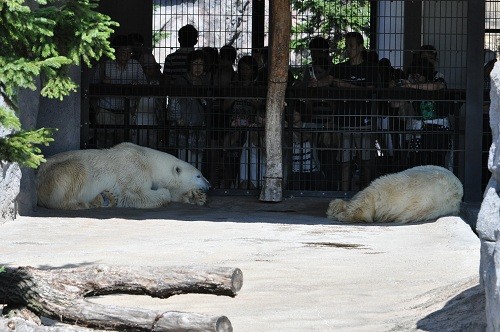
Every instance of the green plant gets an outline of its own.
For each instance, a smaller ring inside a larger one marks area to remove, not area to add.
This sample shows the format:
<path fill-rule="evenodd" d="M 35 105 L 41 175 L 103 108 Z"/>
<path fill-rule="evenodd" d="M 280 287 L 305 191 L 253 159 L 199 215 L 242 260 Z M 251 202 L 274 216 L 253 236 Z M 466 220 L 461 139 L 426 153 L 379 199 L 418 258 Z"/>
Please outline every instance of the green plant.
<path fill-rule="evenodd" d="M 36 89 L 36 78 L 41 78 L 41 89 L 40 93 L 43 97 L 62 99 L 78 87 L 69 76 L 69 66 L 80 65 L 81 60 L 91 67 L 93 61 L 99 59 L 103 56 L 114 57 L 109 41 L 109 37 L 113 31 L 113 27 L 119 25 L 107 16 L 96 11 L 98 3 L 94 0 L 35 0 L 29 1 L 33 9 L 23 0 L 1 0 L 0 6 L 0 125 L 15 132 L 0 139 L 0 161 L 17 162 L 26 166 L 35 168 L 44 160 L 37 145 L 46 144 L 52 141 L 51 135 L 55 129 L 22 130 L 18 117 L 19 109 L 17 101 L 17 95 L 20 88 Z"/>
<path fill-rule="evenodd" d="M 21 125 L 19 120 L 13 111 L 1 106 L 0 107 L 0 124 L 8 129 L 12 129 L 13 133 L 0 138 L 0 152 L 1 160 L 7 162 L 18 162 L 22 165 L 27 167 L 36 168 L 40 163 L 45 161 L 38 145 L 48 145 L 49 142 L 53 141 L 52 134 L 55 129 L 40 128 L 40 129 L 29 131 L 21 130 Z"/>
<path fill-rule="evenodd" d="M 370 27 L 370 1 L 362 0 L 291 0 L 292 10 L 297 13 L 297 22 L 292 28 L 292 33 L 291 48 L 298 53 L 306 50 L 311 36 L 320 35 L 329 38 L 334 62 L 339 62 L 342 57 L 344 46 L 343 36 L 346 32 L 353 31 L 357 31 L 368 35 Z M 364 44 L 369 45 L 368 40 Z"/>
<path fill-rule="evenodd" d="M 160 31 L 156 31 L 153 35 L 153 45 L 156 46 L 163 40 L 168 38 L 172 35 L 171 34 L 170 32 Z"/>

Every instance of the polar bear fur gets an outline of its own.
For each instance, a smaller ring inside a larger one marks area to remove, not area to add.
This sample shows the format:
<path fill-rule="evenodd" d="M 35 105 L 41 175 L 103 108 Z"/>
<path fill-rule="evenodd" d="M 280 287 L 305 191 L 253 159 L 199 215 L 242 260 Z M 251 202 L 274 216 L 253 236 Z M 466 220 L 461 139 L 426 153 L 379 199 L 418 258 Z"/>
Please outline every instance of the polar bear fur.
<path fill-rule="evenodd" d="M 46 163 L 42 164 L 37 173 L 37 183 L 38 205 L 56 209 L 82 209 L 109 206 L 141 208 L 153 208 L 163 206 L 171 202 L 182 202 L 201 205 L 206 203 L 206 192 L 210 186 L 199 170 L 193 166 L 167 153 L 129 143 L 121 143 L 109 149 L 97 150 L 93 149 L 72 151 L 61 153 L 49 158 Z"/>
<path fill-rule="evenodd" d="M 405 223 L 413 221 L 422 221 L 434 219 L 446 215 L 455 215 L 459 213 L 460 205 L 463 195 L 463 186 L 459 179 L 450 171 L 442 167 L 431 165 L 419 166 L 396 173 L 383 176 L 375 180 L 366 188 L 358 193 L 349 201 L 337 199 L 330 202 L 327 212 L 328 218 L 345 222 L 392 222 Z"/>

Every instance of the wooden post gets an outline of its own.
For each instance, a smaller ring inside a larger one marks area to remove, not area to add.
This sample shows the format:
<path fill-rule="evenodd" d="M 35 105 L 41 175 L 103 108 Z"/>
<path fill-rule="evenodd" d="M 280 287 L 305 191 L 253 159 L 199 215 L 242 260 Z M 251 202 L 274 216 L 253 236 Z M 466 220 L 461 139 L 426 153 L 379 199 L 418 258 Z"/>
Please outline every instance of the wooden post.
<path fill-rule="evenodd" d="M 284 99 L 287 85 L 289 62 L 289 49 L 290 41 L 291 21 L 290 0 L 275 0 L 270 2 L 270 14 L 271 27 L 270 42 L 269 71 L 268 90 L 266 104 L 265 142 L 266 150 L 266 172 L 263 187 L 259 197 L 261 201 L 277 202 L 282 200 L 283 170 L 282 145 L 282 122 L 284 106 Z"/>

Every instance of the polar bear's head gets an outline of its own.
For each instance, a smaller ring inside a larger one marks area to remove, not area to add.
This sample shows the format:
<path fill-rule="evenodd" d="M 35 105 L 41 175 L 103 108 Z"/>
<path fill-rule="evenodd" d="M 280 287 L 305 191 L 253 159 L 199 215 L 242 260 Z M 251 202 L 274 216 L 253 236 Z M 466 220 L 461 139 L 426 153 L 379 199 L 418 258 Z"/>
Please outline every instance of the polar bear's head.
<path fill-rule="evenodd" d="M 208 191 L 210 187 L 210 183 L 208 181 L 197 168 L 188 163 L 178 159 L 170 168 L 172 179 L 169 188 L 175 189 L 176 188 L 190 190 L 199 190 L 204 192 Z"/>
<path fill-rule="evenodd" d="M 148 164 L 152 172 L 153 188 L 165 188 L 169 190 L 172 197 L 172 201 L 177 202 L 184 202 L 196 204 L 203 204 L 207 201 L 205 193 L 210 189 L 210 184 L 206 178 L 202 175 L 201 171 L 194 167 L 194 166 L 167 153 L 150 149 L 144 149 L 145 153 L 150 161 Z"/>
<path fill-rule="evenodd" d="M 171 194 L 173 202 L 180 202 L 201 205 L 206 204 L 207 200 L 206 192 L 210 189 L 210 184 L 198 169 L 188 163 L 176 158 L 177 159 L 170 169 L 172 179 L 168 188 Z"/>

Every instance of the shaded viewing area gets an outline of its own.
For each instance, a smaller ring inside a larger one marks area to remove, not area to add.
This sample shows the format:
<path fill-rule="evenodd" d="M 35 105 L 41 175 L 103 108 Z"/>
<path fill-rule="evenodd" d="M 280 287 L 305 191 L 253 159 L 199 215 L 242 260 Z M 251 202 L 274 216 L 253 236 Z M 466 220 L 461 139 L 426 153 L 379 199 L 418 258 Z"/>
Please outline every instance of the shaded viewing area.
<path fill-rule="evenodd" d="M 486 162 L 489 145 L 488 108 L 489 92 L 485 80 L 486 49 L 498 50 L 497 31 L 491 28 L 491 38 L 485 42 L 485 16 L 496 16 L 496 10 L 488 11 L 493 2 L 478 4 L 466 1 L 351 1 L 347 3 L 325 0 L 322 8 L 308 7 L 292 0 L 292 24 L 289 71 L 282 122 L 284 195 L 325 196 L 340 196 L 357 192 L 378 176 L 423 164 L 436 164 L 452 170 L 464 184 L 466 201 L 478 201 L 489 178 Z M 273 57 L 268 46 L 269 30 L 281 27 L 269 12 L 268 1 L 224 2 L 200 9 L 201 4 L 181 1 L 133 1 L 124 9 L 111 3 L 101 5 L 103 11 L 121 24 L 115 35 L 141 35 L 142 41 L 130 46 L 133 52 L 148 56 L 159 76 L 154 81 L 145 77 L 143 82 L 107 84 L 99 80 L 98 65 L 83 72 L 81 148 L 105 148 L 125 140 L 171 153 L 199 167 L 210 182 L 216 194 L 234 194 L 257 195 L 265 176 L 264 122 L 268 68 L 273 65 Z M 204 75 L 208 79 L 201 84 L 181 84 L 174 80 L 165 81 L 165 58 L 179 48 L 178 31 L 187 24 L 193 25 L 199 33 L 194 49 L 204 51 Z M 364 66 L 376 74 L 372 83 L 349 82 L 359 87 L 345 87 L 334 79 L 346 80 L 338 65 L 354 58 L 346 49 L 346 32 L 359 31 L 366 50 L 362 56 Z M 99 99 L 121 99 L 121 123 L 98 122 Z M 229 82 L 217 80 L 222 63 L 221 47 L 233 46 L 237 56 L 229 65 L 235 72 Z M 201 114 L 184 114 L 189 118 L 197 117 L 202 119 L 185 124 L 174 117 L 173 104 L 193 101 Z M 250 83 L 243 85 L 239 61 L 249 55 L 258 64 Z M 242 122 L 235 121 L 235 101 L 256 105 Z M 319 87 L 311 83 L 311 74 L 318 83 L 330 74 L 334 82 Z M 326 50 L 311 42 L 318 37 L 328 40 Z M 131 21 L 126 17 L 132 10 L 142 19 Z M 138 56 L 136 64 L 144 67 L 143 57 Z M 437 88 L 426 88 L 432 84 L 442 84 Z M 211 59 L 214 49 L 218 55 Z"/>

